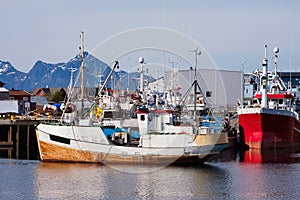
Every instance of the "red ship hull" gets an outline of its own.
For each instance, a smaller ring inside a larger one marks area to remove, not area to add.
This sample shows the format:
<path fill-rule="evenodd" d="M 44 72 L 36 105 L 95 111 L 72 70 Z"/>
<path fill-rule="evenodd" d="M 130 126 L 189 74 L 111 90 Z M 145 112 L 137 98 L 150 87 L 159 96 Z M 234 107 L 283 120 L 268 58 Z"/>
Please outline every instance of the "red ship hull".
<path fill-rule="evenodd" d="M 285 110 L 278 110 L 262 108 L 250 108 L 248 109 L 242 109 L 239 113 L 239 127 L 240 133 L 246 144 L 251 148 L 256 148 L 260 149 L 269 148 L 296 148 L 300 147 L 300 122 L 292 112 Z"/>

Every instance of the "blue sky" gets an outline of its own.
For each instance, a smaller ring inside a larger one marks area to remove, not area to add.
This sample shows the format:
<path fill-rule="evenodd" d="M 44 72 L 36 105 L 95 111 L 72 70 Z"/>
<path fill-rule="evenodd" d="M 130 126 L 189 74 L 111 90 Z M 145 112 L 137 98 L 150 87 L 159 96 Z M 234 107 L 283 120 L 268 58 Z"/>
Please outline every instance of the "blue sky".
<path fill-rule="evenodd" d="M 300 71 L 300 1 L 294 0 L 285 1 L 271 0 L 260 1 L 216 0 L 193 0 L 187 1 L 171 0 L 167 1 L 153 0 L 149 1 L 141 0 L 88 0 L 84 1 L 70 0 L 55 0 L 47 1 L 29 0 L 23 1 L 12 0 L 0 2 L 0 22 L 1 26 L 0 39 L 0 60 L 10 61 L 19 71 L 28 72 L 36 61 L 40 60 L 51 63 L 65 62 L 72 58 L 79 53 L 80 40 L 79 35 L 81 30 L 85 32 L 85 50 L 90 51 L 107 38 L 111 36 L 130 29 L 146 27 L 161 27 L 171 29 L 182 33 L 196 40 L 205 48 L 220 69 L 239 70 L 243 61 L 246 60 L 244 67 L 247 73 L 261 66 L 265 43 L 270 47 L 269 52 L 276 46 L 280 47 L 279 60 L 279 70 L 290 70 L 290 57 L 293 71 Z"/>

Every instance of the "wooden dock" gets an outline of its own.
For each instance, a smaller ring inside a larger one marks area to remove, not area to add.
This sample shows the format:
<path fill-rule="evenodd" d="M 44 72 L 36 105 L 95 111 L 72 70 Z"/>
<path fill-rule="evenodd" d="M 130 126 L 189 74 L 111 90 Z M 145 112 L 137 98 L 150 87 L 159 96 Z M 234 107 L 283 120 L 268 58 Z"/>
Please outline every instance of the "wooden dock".
<path fill-rule="evenodd" d="M 40 120 L 24 119 L 0 119 L 0 158 L 5 158 L 26 159 L 35 160 L 39 159 L 37 142 L 35 130 L 35 126 L 39 125 Z"/>

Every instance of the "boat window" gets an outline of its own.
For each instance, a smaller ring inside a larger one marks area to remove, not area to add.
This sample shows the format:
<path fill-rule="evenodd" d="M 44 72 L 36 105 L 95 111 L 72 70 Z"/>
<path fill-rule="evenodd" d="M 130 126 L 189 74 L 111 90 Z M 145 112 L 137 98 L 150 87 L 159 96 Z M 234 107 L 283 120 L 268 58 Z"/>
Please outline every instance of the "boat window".
<path fill-rule="evenodd" d="M 50 140 L 62 143 L 66 144 L 70 144 L 70 139 L 62 137 L 49 134 L 50 138 Z"/>
<path fill-rule="evenodd" d="M 289 99 L 287 99 L 286 102 L 288 106 L 291 106 L 291 102 L 293 102 Z"/>
<path fill-rule="evenodd" d="M 112 111 L 105 111 L 103 117 L 104 118 L 113 118 L 113 114 Z"/>
<path fill-rule="evenodd" d="M 145 115 L 141 115 L 140 120 L 143 121 L 145 120 Z"/>
<path fill-rule="evenodd" d="M 258 99 L 254 98 L 256 99 L 253 99 L 252 103 L 255 104 L 259 104 L 259 103 Z"/>

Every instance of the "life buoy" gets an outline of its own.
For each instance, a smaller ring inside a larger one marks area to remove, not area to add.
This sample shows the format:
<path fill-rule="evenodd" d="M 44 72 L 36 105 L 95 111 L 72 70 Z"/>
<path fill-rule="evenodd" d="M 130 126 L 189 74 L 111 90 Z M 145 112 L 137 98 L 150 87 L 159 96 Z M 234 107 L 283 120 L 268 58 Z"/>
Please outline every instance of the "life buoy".
<path fill-rule="evenodd" d="M 97 107 L 96 110 L 96 117 L 99 118 L 102 116 L 102 112 L 103 110 L 101 108 Z"/>

